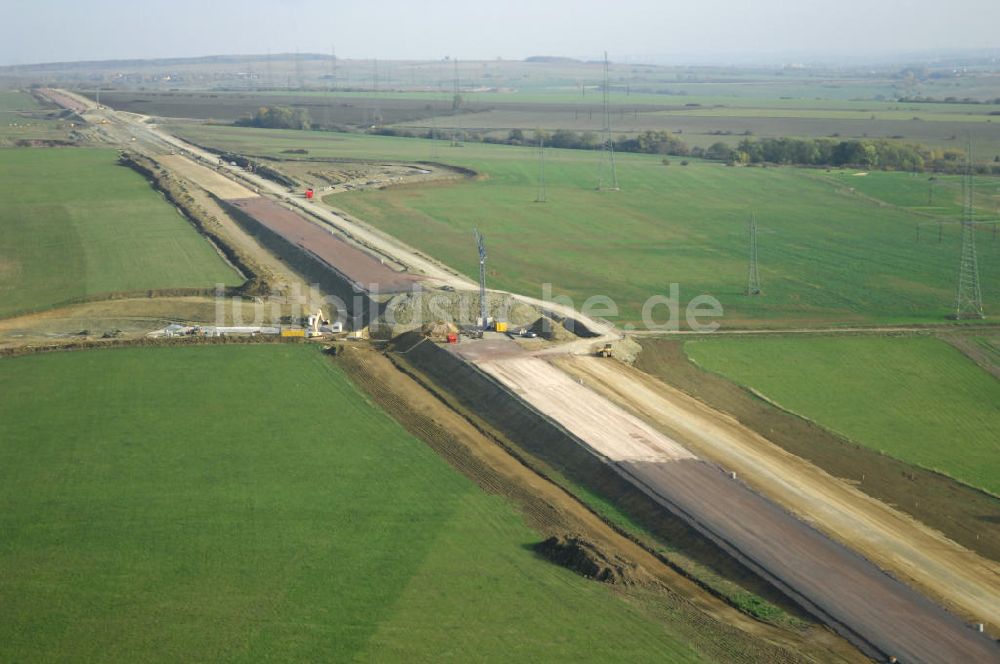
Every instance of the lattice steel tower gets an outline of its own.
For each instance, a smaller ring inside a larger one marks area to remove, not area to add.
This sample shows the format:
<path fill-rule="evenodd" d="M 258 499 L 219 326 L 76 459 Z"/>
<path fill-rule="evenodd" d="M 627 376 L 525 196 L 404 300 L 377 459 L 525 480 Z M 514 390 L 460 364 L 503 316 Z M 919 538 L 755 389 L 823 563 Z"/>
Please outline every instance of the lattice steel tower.
<path fill-rule="evenodd" d="M 487 310 L 486 287 L 486 264 L 487 256 L 484 237 L 476 227 L 474 234 L 476 239 L 479 257 L 479 275 L 480 297 L 480 329 L 487 330 Z"/>
<path fill-rule="evenodd" d="M 603 105 L 603 120 L 601 153 L 598 176 L 598 190 L 620 191 L 617 177 L 613 138 L 611 129 L 610 98 L 610 87 L 609 64 L 607 53 L 605 50 L 604 58 Z"/>
<path fill-rule="evenodd" d="M 544 164 L 544 141 L 539 130 L 538 147 L 538 187 L 535 202 L 546 202 L 546 188 Z"/>
<path fill-rule="evenodd" d="M 975 242 L 976 224 L 973 220 L 973 186 L 971 156 L 971 145 L 968 151 L 965 177 L 963 181 L 963 214 L 961 226 L 962 232 L 962 245 L 954 319 L 985 319 L 982 302 Z"/>
<path fill-rule="evenodd" d="M 453 93 L 452 108 L 453 124 L 451 142 L 451 147 L 460 147 L 461 143 L 458 137 L 458 129 L 456 119 L 457 115 L 461 109 L 462 104 L 460 76 L 459 75 L 459 63 L 457 58 L 453 58 L 453 66 L 454 70 L 453 81 Z"/>
<path fill-rule="evenodd" d="M 761 290 L 758 267 L 757 242 L 757 222 L 755 214 L 751 214 L 748 226 L 749 246 L 749 254 L 748 279 L 746 293 L 749 297 L 761 294 Z"/>

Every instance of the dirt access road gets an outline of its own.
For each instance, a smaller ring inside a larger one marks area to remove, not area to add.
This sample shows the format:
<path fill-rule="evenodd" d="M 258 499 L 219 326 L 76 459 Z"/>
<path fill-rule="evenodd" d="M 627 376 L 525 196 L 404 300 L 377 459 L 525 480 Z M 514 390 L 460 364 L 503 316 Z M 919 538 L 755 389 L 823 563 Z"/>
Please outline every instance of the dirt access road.
<path fill-rule="evenodd" d="M 736 473 L 757 491 L 900 578 L 907 580 L 970 620 L 1000 627 L 1000 569 L 996 564 L 972 552 L 935 531 L 827 473 L 806 460 L 789 453 L 732 418 L 659 381 L 622 363 L 591 357 L 558 358 L 554 363 L 591 388 L 643 418 L 700 456 Z"/>
<path fill-rule="evenodd" d="M 211 179 L 202 183 L 201 170 L 185 166 L 189 179 L 206 188 L 219 185 L 215 178 L 219 173 L 245 188 L 292 207 L 333 227 L 364 251 L 382 256 L 405 267 L 408 272 L 425 277 L 428 287 L 443 287 L 461 291 L 475 291 L 479 286 L 472 280 L 393 237 L 359 220 L 339 214 L 319 201 L 310 201 L 278 184 L 231 164 L 219 164 L 218 156 L 162 130 L 147 116 L 116 111 L 105 107 L 99 108 L 90 99 L 59 89 L 57 93 L 69 103 L 81 104 L 89 108 L 85 117 L 97 122 L 107 120 L 108 124 L 100 126 L 98 130 L 106 140 L 144 153 L 156 159 L 172 153 L 197 165 L 213 167 Z M 570 307 L 505 291 L 491 290 L 502 295 L 509 295 L 520 301 L 561 317 L 568 317 L 579 321 L 598 336 L 577 343 L 565 352 L 588 353 L 594 343 L 618 340 L 620 333 L 611 324 L 586 317 Z"/>
<path fill-rule="evenodd" d="M 973 631 L 968 625 L 846 547 L 829 538 L 739 481 L 735 481 L 713 464 L 700 459 L 685 446 L 580 383 L 547 361 L 505 346 L 500 339 L 481 343 L 467 342 L 454 349 L 513 393 L 576 437 L 581 444 L 669 510 L 682 517 L 820 617 L 872 656 L 896 656 L 903 662 L 1000 662 L 1000 649 L 992 640 Z"/>

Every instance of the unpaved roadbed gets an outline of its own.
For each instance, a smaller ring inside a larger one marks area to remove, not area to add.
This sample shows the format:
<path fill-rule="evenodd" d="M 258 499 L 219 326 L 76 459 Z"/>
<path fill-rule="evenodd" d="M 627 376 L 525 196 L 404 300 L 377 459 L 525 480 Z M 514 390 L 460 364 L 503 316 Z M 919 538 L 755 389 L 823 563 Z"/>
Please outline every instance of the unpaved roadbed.
<path fill-rule="evenodd" d="M 617 470 L 668 509 L 686 518 L 690 523 L 762 573 L 766 577 L 871 652 L 897 656 L 904 662 L 996 661 L 1000 656 L 997 645 L 907 586 L 890 577 L 868 561 L 724 474 L 719 468 L 696 458 L 679 443 L 660 443 L 661 433 L 654 448 L 669 459 L 647 460 L 636 453 L 636 441 L 629 428 L 618 430 L 580 411 L 616 412 L 620 409 L 581 384 L 567 379 L 558 368 L 542 359 L 510 352 L 502 359 L 476 359 L 477 366 L 603 456 Z M 556 400 L 548 391 L 557 385 L 561 396 Z M 474 348 L 475 342 L 461 345 Z"/>
<path fill-rule="evenodd" d="M 912 582 L 959 613 L 978 621 L 1000 626 L 1000 575 L 996 564 L 973 553 L 913 519 L 876 500 L 803 459 L 785 451 L 728 416 L 624 364 L 588 357 L 558 359 L 557 364 L 587 385 L 637 413 L 699 455 L 735 472 L 758 492 L 771 499 L 893 573 Z"/>

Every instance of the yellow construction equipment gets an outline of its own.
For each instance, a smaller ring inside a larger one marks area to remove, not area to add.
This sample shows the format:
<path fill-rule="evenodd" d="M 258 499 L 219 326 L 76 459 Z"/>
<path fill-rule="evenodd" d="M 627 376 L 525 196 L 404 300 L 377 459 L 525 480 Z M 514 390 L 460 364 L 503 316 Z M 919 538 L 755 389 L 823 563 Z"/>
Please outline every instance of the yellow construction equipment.
<path fill-rule="evenodd" d="M 506 322 L 497 321 L 495 324 L 495 331 L 503 333 L 507 332 L 508 328 L 508 323 Z"/>
<path fill-rule="evenodd" d="M 611 343 L 605 343 L 604 345 L 596 350 L 595 353 L 598 357 L 612 357 L 613 354 L 612 345 Z"/>
<path fill-rule="evenodd" d="M 329 325 L 329 320 L 326 319 L 321 309 L 317 309 L 315 313 L 308 316 L 307 321 L 309 332 L 309 336 L 319 336 L 321 333 L 320 327 L 323 325 Z"/>

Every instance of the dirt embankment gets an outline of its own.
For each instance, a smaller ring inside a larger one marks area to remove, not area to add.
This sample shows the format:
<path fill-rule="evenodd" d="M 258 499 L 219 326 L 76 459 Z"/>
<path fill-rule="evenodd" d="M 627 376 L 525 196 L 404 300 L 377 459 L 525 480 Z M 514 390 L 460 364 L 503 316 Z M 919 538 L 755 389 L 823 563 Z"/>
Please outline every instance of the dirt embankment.
<path fill-rule="evenodd" d="M 535 552 L 554 563 L 576 572 L 582 576 L 613 585 L 631 585 L 647 583 L 651 580 L 647 573 L 639 566 L 614 553 L 606 551 L 599 545 L 582 536 L 576 535 L 554 535 L 534 546 Z"/>
<path fill-rule="evenodd" d="M 152 181 L 155 187 L 164 194 L 168 200 L 179 208 L 201 234 L 207 238 L 228 261 L 241 272 L 247 280 L 238 290 L 239 294 L 252 295 L 266 295 L 272 292 L 273 277 L 251 256 L 231 244 L 221 231 L 219 220 L 208 214 L 193 198 L 184 184 L 173 177 L 162 167 L 146 157 L 133 153 L 124 152 L 121 156 L 121 163 L 135 170 Z"/>
<path fill-rule="evenodd" d="M 736 606 L 740 599 L 752 594 L 794 616 L 806 617 L 797 606 L 760 577 L 682 520 L 665 510 L 662 506 L 577 443 L 563 431 L 511 396 L 505 389 L 468 363 L 411 333 L 397 339 L 391 357 L 456 410 L 474 419 L 478 426 L 505 442 L 507 447 L 535 471 L 555 481 L 575 495 L 586 495 L 604 505 L 613 505 L 616 513 L 629 528 L 628 533 L 649 550 L 663 550 L 665 543 L 669 548 L 663 560 Z"/>
<path fill-rule="evenodd" d="M 134 299 L 112 299 L 73 305 L 15 317 L 0 319 L 0 348 L 33 346 L 40 347 L 58 346 L 101 338 L 106 334 L 120 334 L 126 338 L 143 337 L 148 333 L 175 322 L 196 325 L 212 322 L 222 325 L 277 324 L 282 314 L 291 312 L 289 307 L 262 312 L 257 304 L 251 300 L 242 298 L 230 298 L 221 312 L 217 297 L 161 296 Z"/>
<path fill-rule="evenodd" d="M 714 408 L 731 415 L 741 424 L 760 434 L 785 450 L 814 464 L 831 475 L 845 480 L 873 498 L 907 513 L 965 547 L 995 561 L 1000 561 L 1000 500 L 939 474 L 923 470 L 857 445 L 810 422 L 784 411 L 717 375 L 704 371 L 689 361 L 683 351 L 683 340 L 644 339 L 636 367 Z"/>
<path fill-rule="evenodd" d="M 197 184 L 204 189 L 219 198 L 226 199 L 253 198 L 259 194 L 208 167 L 193 161 L 186 156 L 173 154 L 156 157 L 157 161 L 168 169 Z"/>
<path fill-rule="evenodd" d="M 626 569 L 633 583 L 616 584 L 615 589 L 633 601 L 635 607 L 669 623 L 690 643 L 712 661 L 761 662 L 830 661 L 863 661 L 859 653 L 825 628 L 817 626 L 779 627 L 755 621 L 708 593 L 634 541 L 622 535 L 566 491 L 537 472 L 520 453 L 511 454 L 517 447 L 489 424 L 468 413 L 461 413 L 443 400 L 443 393 L 432 394 L 406 373 L 401 373 L 385 355 L 362 347 L 348 347 L 335 359 L 367 394 L 453 466 L 488 492 L 504 496 L 520 508 L 529 524 L 545 538 L 555 537 L 558 542 L 574 536 L 592 544 L 600 553 L 595 557 Z M 601 569 L 591 570 L 588 576 L 601 576 Z M 560 554 L 577 560 L 575 552 Z"/>
<path fill-rule="evenodd" d="M 45 345 L 35 345 L 0 348 L 0 357 L 14 357 L 44 353 L 132 347 L 148 347 L 241 344 L 286 343 L 309 343 L 301 338 L 286 338 L 273 335 L 258 335 L 252 337 L 248 336 L 234 337 L 214 337 L 192 336 L 153 339 L 145 337 L 132 338 L 83 339 L 76 341 L 66 341 Z"/>

